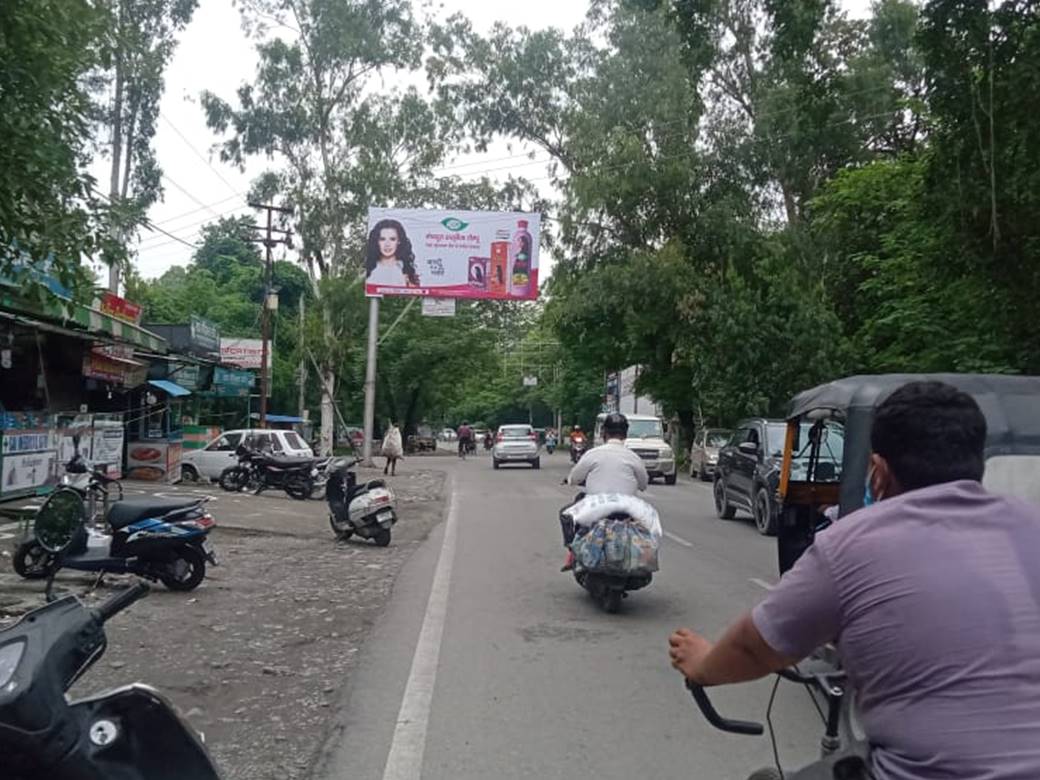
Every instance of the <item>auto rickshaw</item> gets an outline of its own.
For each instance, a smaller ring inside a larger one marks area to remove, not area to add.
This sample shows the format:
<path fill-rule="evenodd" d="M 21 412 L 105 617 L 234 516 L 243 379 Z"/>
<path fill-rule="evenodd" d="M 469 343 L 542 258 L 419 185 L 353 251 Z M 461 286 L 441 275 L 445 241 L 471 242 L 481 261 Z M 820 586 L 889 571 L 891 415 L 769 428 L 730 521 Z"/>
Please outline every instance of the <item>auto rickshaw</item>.
<path fill-rule="evenodd" d="M 985 487 L 994 492 L 1040 503 L 1040 377 L 969 374 L 892 374 L 847 377 L 801 392 L 792 399 L 787 417 L 787 431 L 778 490 L 781 502 L 777 526 L 779 570 L 782 576 L 813 542 L 815 534 L 841 518 L 862 507 L 871 446 L 870 439 L 875 410 L 893 391 L 912 381 L 941 381 L 965 392 L 975 398 L 987 422 Z M 865 738 L 857 719 L 849 683 L 833 645 L 826 645 L 802 666 L 781 671 L 778 676 L 803 685 L 821 697 L 825 713 L 820 758 L 826 758 Z M 704 717 L 717 729 L 738 734 L 762 734 L 762 724 L 729 719 L 717 713 L 704 689 L 688 680 L 687 685 Z M 778 766 L 753 773 L 754 780 L 801 776 L 796 772 L 781 773 Z M 865 765 L 849 765 L 834 777 L 865 778 Z"/>
<path fill-rule="evenodd" d="M 974 396 L 987 421 L 985 486 L 1001 493 L 1040 500 L 1040 461 L 1021 456 L 1040 457 L 1040 377 L 1026 376 L 969 374 L 891 374 L 854 376 L 833 381 L 799 393 L 792 399 L 787 417 L 788 427 L 779 485 L 781 507 L 777 525 L 779 570 L 782 575 L 812 543 L 815 533 L 830 524 L 823 510 L 836 506 L 838 519 L 862 507 L 870 453 L 870 438 L 875 409 L 895 390 L 911 381 L 941 381 Z M 832 457 L 837 448 L 835 436 L 841 437 L 840 458 Z"/>

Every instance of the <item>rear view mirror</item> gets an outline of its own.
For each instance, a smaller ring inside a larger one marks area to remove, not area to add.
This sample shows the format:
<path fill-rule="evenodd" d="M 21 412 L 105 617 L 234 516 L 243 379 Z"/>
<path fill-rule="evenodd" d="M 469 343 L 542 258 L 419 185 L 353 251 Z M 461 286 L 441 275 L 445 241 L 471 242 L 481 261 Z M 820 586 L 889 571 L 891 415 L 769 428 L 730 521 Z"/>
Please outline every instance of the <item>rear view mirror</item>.
<path fill-rule="evenodd" d="M 746 441 L 738 444 L 738 451 L 747 455 L 757 455 L 759 451 L 759 447 L 756 442 Z"/>
<path fill-rule="evenodd" d="M 68 547 L 77 531 L 86 518 L 85 504 L 77 492 L 70 489 L 59 489 L 52 493 L 41 507 L 34 520 L 34 533 L 39 544 L 49 553 L 60 554 Z"/>

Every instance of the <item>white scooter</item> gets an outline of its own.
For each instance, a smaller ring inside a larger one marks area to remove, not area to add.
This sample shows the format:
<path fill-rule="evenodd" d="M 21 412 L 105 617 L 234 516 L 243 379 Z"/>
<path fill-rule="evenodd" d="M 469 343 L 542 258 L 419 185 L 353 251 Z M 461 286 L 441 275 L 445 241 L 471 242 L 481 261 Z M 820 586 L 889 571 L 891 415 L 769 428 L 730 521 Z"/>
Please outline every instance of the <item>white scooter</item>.
<path fill-rule="evenodd" d="M 360 457 L 349 461 L 344 459 L 331 466 L 326 488 L 326 499 L 329 506 L 331 528 L 339 540 L 345 540 L 356 534 L 361 538 L 372 539 L 377 546 L 385 547 L 391 542 L 391 528 L 397 521 L 395 496 L 383 480 L 378 479 L 358 484 L 353 468 L 360 462 Z"/>

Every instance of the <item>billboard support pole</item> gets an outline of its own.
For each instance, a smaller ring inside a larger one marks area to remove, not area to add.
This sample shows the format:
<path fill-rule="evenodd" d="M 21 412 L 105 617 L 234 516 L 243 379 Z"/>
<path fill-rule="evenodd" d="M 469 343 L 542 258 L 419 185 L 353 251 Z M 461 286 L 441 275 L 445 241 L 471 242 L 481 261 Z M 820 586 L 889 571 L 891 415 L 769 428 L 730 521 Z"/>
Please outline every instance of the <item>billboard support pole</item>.
<path fill-rule="evenodd" d="M 366 372 L 364 388 L 364 436 L 362 457 L 364 466 L 372 466 L 372 442 L 374 430 L 375 387 L 376 379 L 376 366 L 379 329 L 379 297 L 371 297 L 369 305 L 368 334 Z"/>

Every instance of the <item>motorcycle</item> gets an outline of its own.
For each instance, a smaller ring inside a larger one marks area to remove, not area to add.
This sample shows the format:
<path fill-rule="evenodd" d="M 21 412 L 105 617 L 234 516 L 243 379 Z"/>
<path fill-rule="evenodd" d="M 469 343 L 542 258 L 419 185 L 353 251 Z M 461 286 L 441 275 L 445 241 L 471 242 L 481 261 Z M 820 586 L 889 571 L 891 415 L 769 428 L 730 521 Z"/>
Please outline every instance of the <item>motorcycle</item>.
<path fill-rule="evenodd" d="M 556 438 L 551 436 L 546 438 L 546 443 L 545 443 L 547 454 L 552 455 L 556 448 Z"/>
<path fill-rule="evenodd" d="M 13 563 L 15 571 L 26 579 L 49 578 L 48 593 L 55 574 L 61 569 L 118 574 L 131 573 L 153 581 L 160 581 L 171 590 L 190 591 L 197 587 L 205 577 L 207 562 L 217 566 L 218 560 L 207 538 L 217 523 L 204 507 L 206 498 L 179 500 L 146 498 L 117 501 L 109 508 L 106 519 L 111 535 L 89 527 L 86 506 L 81 496 L 74 490 L 62 487 L 53 492 L 42 505 L 33 521 L 32 536 L 16 548 Z"/>
<path fill-rule="evenodd" d="M 377 546 L 385 547 L 391 542 L 391 528 L 397 521 L 395 496 L 383 480 L 377 479 L 359 484 L 353 469 L 362 459 L 356 458 L 350 461 L 343 460 L 335 465 L 329 478 L 326 490 L 326 499 L 329 507 L 331 528 L 339 540 L 345 540 L 356 534 L 361 538 L 372 539 Z"/>
<path fill-rule="evenodd" d="M 652 571 L 657 571 L 657 543 L 651 532 L 626 511 L 614 511 L 589 526 L 575 528 L 575 522 L 567 513 L 586 497 L 584 493 L 579 493 L 574 503 L 560 511 L 564 524 L 571 522 L 571 530 L 575 532 L 570 547 L 575 553 L 573 574 L 576 581 L 604 611 L 610 614 L 618 612 L 623 599 L 627 598 L 629 592 L 647 587 L 652 581 Z M 637 559 L 633 556 L 628 566 L 624 563 L 631 554 L 629 547 L 631 538 L 643 537 L 643 557 Z M 580 549 L 591 541 L 594 555 L 586 556 Z M 653 524 L 660 525 L 651 507 L 654 517 Z M 618 539 L 626 540 L 618 545 Z M 612 534 L 615 541 L 609 540 Z"/>
<path fill-rule="evenodd" d="M 238 464 L 227 468 L 220 474 L 219 483 L 224 490 L 231 492 L 239 492 L 245 488 L 251 490 L 257 495 L 269 488 L 281 488 L 291 497 L 298 500 L 306 500 L 313 494 L 320 476 L 319 465 L 324 461 L 313 459 L 279 457 L 241 444 L 237 450 L 239 460 Z"/>
<path fill-rule="evenodd" d="M 570 457 L 572 464 L 576 464 L 588 449 L 587 440 L 583 437 L 577 437 L 571 441 L 570 452 Z"/>
<path fill-rule="evenodd" d="M 220 780 L 215 766 L 200 739 L 164 697 L 149 686 L 134 684 L 76 701 L 69 700 L 65 693 L 104 653 L 107 643 L 103 623 L 148 593 L 148 585 L 139 582 L 90 610 L 74 596 L 67 596 L 26 614 L 14 625 L 0 632 L 0 753 L 3 757 L 3 777 L 9 780 L 138 780 Z"/>

